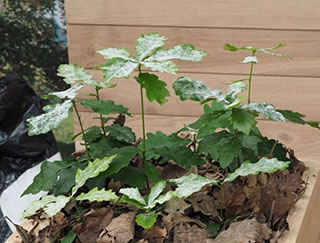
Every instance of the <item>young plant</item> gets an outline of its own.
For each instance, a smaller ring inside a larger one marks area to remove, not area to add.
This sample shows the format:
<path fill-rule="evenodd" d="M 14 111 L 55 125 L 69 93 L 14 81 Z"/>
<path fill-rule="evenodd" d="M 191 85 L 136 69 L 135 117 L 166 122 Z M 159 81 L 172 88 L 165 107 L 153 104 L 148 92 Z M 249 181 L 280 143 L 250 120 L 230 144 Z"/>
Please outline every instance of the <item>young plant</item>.
<path fill-rule="evenodd" d="M 235 47 L 227 43 L 224 48 L 231 51 L 248 50 L 253 53 L 242 62 L 251 64 L 249 78 L 231 83 L 225 94 L 220 90 L 211 90 L 204 82 L 185 77 L 181 77 L 173 83 L 173 88 L 182 101 L 189 99 L 203 104 L 204 113 L 197 121 L 171 135 L 167 135 L 160 131 L 146 134 L 144 114 L 144 90 L 150 103 L 155 101 L 161 105 L 167 102 L 167 98 L 170 94 L 167 88 L 167 84 L 154 74 L 142 71 L 142 67 L 155 71 L 176 74 L 177 68 L 172 60 L 177 59 L 198 62 L 207 54 L 203 51 L 198 51 L 191 45 L 183 44 L 167 49 L 163 49 L 165 37 L 154 32 L 137 38 L 136 56 L 131 56 L 129 52 L 121 48 L 106 48 L 97 52 L 110 61 L 96 68 L 103 71 L 104 82 L 98 82 L 81 67 L 74 64 L 61 65 L 58 70 L 58 76 L 63 77 L 65 82 L 75 86 L 65 91 L 52 93 L 44 98 L 57 97 L 61 102 L 57 104 L 45 106 L 43 115 L 28 119 L 30 136 L 45 133 L 59 126 L 73 106 L 79 121 L 81 132 L 74 137 L 82 135 L 86 151 L 76 155 L 76 158 L 52 162 L 44 162 L 39 173 L 23 194 L 35 194 L 41 191 L 53 192 L 32 203 L 24 213 L 23 217 L 28 217 L 41 208 L 51 217 L 61 210 L 68 202 L 87 201 L 92 202 L 115 201 L 114 208 L 118 202 L 131 204 L 137 207 L 139 211 L 144 211 L 136 216 L 136 223 L 146 229 L 151 228 L 157 220 L 159 212 L 165 203 L 174 197 L 186 198 L 208 185 L 220 187 L 220 208 L 222 213 L 223 203 L 223 184 L 232 182 L 240 176 L 255 175 L 259 173 L 270 173 L 288 168 L 290 164 L 286 148 L 276 140 L 263 137 L 257 127 L 257 116 L 261 115 L 270 120 L 282 122 L 290 121 L 300 124 L 306 124 L 320 129 L 318 122 L 305 121 L 302 114 L 288 110 L 278 110 L 270 103 L 251 103 L 251 87 L 254 64 L 258 63 L 256 53 L 261 52 L 277 56 L 284 56 L 271 51 L 284 45 L 280 44 L 273 48 Z M 136 141 L 136 136 L 130 127 L 124 126 L 125 115 L 131 116 L 127 108 L 116 104 L 111 100 L 101 100 L 99 91 L 104 88 L 113 88 L 117 85 L 109 83 L 112 79 L 129 77 L 136 69 L 138 74 L 135 78 L 140 88 L 141 122 L 143 133 L 141 142 Z M 218 164 L 225 177 L 219 180 L 214 180 L 193 173 L 176 179 L 164 180 L 155 166 L 164 166 L 169 160 L 186 170 L 196 166 L 213 163 Z M 100 126 L 84 127 L 77 107 L 79 103 L 97 113 L 96 119 L 100 119 Z M 95 93 L 90 95 L 96 99 L 74 100 L 78 92 L 84 84 L 94 87 Z M 106 189 L 111 180 L 121 181 L 121 187 L 117 193 Z M 248 102 L 242 105 L 243 98 L 240 94 L 247 89 L 247 85 L 242 81 L 248 81 Z M 179 136 L 180 131 L 190 132 L 192 139 Z M 75 236 L 71 231 L 65 239 L 74 240 Z M 82 189 L 89 192 L 79 194 Z M 170 189 L 164 194 L 165 188 Z M 114 123 L 108 125 L 109 120 Z"/>

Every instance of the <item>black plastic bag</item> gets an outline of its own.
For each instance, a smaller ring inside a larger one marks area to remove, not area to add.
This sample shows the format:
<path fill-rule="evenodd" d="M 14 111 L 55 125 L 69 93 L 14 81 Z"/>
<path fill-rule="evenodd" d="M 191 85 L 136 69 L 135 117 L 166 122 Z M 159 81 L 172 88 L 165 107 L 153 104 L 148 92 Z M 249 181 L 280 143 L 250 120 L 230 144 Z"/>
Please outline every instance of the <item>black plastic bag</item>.
<path fill-rule="evenodd" d="M 28 136 L 28 129 L 26 119 L 32 116 L 36 116 L 42 113 L 41 100 L 35 93 L 25 82 L 13 77 L 5 77 L 0 79 L 0 170 L 6 174 L 14 173 L 17 174 L 22 174 L 25 170 L 50 157 L 57 152 L 56 142 L 52 133 L 51 132 L 43 135 L 33 136 Z"/>
<path fill-rule="evenodd" d="M 26 170 L 47 159 L 58 152 L 54 136 L 51 132 L 46 134 L 34 136 L 28 136 L 27 118 L 39 115 L 43 113 L 41 105 L 42 101 L 28 85 L 23 81 L 13 76 L 0 78 L 0 194 Z M 10 232 L 0 212 L 0 242 L 6 238 Z"/>

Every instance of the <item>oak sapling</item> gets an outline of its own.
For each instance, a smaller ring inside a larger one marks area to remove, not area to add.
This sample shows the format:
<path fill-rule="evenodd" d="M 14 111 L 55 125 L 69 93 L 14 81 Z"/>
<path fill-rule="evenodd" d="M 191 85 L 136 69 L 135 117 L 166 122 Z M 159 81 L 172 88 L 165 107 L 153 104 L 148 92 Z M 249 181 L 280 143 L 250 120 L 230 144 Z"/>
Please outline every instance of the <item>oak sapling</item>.
<path fill-rule="evenodd" d="M 173 89 L 182 101 L 188 99 L 202 104 L 204 112 L 198 120 L 174 133 L 167 135 L 160 131 L 154 133 L 146 133 L 145 124 L 144 95 L 150 103 L 154 101 L 161 105 L 167 103 L 170 95 L 166 82 L 161 80 L 155 73 L 162 72 L 176 74 L 177 68 L 174 59 L 197 62 L 201 61 L 207 54 L 203 51 L 196 50 L 191 44 L 181 44 L 167 49 L 163 48 L 167 38 L 156 33 L 151 33 L 138 37 L 136 47 L 137 55 L 133 57 L 126 49 L 110 47 L 98 51 L 108 62 L 94 68 L 102 71 L 104 82 L 99 82 L 82 67 L 75 64 L 64 64 L 59 67 L 58 74 L 66 83 L 74 85 L 69 90 L 48 94 L 45 98 L 55 97 L 61 99 L 60 103 L 44 107 L 45 114 L 28 119 L 30 136 L 45 133 L 59 126 L 73 106 L 82 132 L 75 136 L 82 136 L 86 151 L 69 160 L 42 163 L 40 172 L 22 195 L 33 194 L 43 191 L 50 193 L 33 203 L 24 213 L 24 217 L 30 216 L 42 208 L 48 217 L 52 217 L 71 201 L 79 216 L 83 210 L 81 201 L 96 202 L 107 202 L 116 210 L 119 204 L 127 210 L 132 210 L 129 204 L 133 205 L 138 213 L 135 222 L 140 226 L 148 230 L 161 220 L 165 204 L 173 198 L 185 199 L 209 186 L 220 190 L 220 221 L 208 225 L 212 225 L 216 234 L 220 229 L 220 225 L 228 220 L 223 216 L 223 186 L 227 183 L 231 183 L 238 178 L 261 173 L 271 173 L 288 168 L 291 162 L 285 146 L 277 141 L 263 136 L 257 126 L 259 114 L 272 121 L 285 122 L 289 121 L 301 124 L 305 124 L 320 129 L 318 122 L 305 121 L 302 114 L 288 110 L 280 110 L 268 103 L 251 103 L 251 88 L 254 65 L 258 63 L 256 55 L 259 52 L 276 56 L 286 56 L 272 52 L 281 47 L 282 43 L 272 48 L 238 47 L 228 44 L 224 48 L 230 51 L 246 50 L 251 52 L 250 56 L 244 58 L 243 63 L 250 63 L 249 79 L 243 79 L 232 82 L 225 93 L 220 90 L 211 90 L 204 82 L 195 80 L 189 77 L 180 77 L 173 83 Z M 133 129 L 124 125 L 124 116 L 131 116 L 129 109 L 111 100 L 102 100 L 99 91 L 103 89 L 115 88 L 116 84 L 110 82 L 115 79 L 129 78 L 136 70 L 137 76 L 130 80 L 136 81 L 140 92 L 137 96 L 141 106 L 141 117 L 142 139 L 137 139 Z M 222 172 L 223 178 L 217 179 L 207 178 L 201 174 L 189 172 L 177 178 L 164 179 L 159 170 L 172 164 L 185 171 L 195 168 L 215 166 Z M 98 115 L 94 118 L 99 120 L 99 126 L 84 127 L 78 108 L 79 104 L 90 109 Z M 88 95 L 94 99 L 75 100 L 77 93 L 85 84 L 93 87 L 94 93 Z M 116 190 L 112 191 L 108 186 L 111 181 L 119 181 L 122 185 Z M 64 238 L 72 242 L 76 237 L 68 227 L 69 234 Z M 245 104 L 241 92 L 248 90 L 248 99 Z M 180 135 L 181 131 L 189 133 L 191 138 Z M 151 69 L 154 73 L 148 72 L 144 69 Z"/>

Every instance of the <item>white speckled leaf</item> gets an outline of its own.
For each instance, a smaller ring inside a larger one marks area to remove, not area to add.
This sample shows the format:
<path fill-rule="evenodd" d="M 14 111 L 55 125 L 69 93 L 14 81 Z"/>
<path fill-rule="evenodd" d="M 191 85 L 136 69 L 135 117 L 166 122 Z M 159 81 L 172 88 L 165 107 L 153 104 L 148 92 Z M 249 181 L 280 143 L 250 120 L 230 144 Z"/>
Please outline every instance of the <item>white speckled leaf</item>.
<path fill-rule="evenodd" d="M 42 208 L 48 215 L 50 217 L 54 216 L 57 213 L 63 208 L 64 208 L 66 204 L 70 201 L 71 197 L 67 197 L 62 195 L 56 197 L 52 195 L 46 195 L 41 198 L 41 199 L 33 201 L 30 206 L 30 207 L 26 209 L 23 213 L 22 218 L 24 218 L 32 215 L 36 213 L 36 211 Z"/>
<path fill-rule="evenodd" d="M 138 54 L 136 58 L 140 61 L 148 55 L 150 54 L 153 49 L 160 47 L 164 45 L 164 41 L 168 39 L 167 38 L 158 34 L 159 33 L 148 33 L 150 34 L 145 34 L 138 38 L 137 40 L 137 44 L 135 47 L 136 50 Z"/>
<path fill-rule="evenodd" d="M 83 170 L 78 169 L 76 173 L 75 181 L 75 185 L 72 189 L 72 195 L 74 195 L 77 191 L 80 188 L 85 184 L 88 179 L 93 178 L 97 176 L 102 172 L 107 170 L 108 169 L 110 164 L 116 156 L 117 155 L 113 155 L 113 156 L 102 158 L 104 159 L 96 159 L 92 162 L 89 161 L 87 167 Z"/>
<path fill-rule="evenodd" d="M 229 87 L 226 94 L 226 99 L 231 102 L 232 102 L 237 99 L 237 95 L 243 91 L 245 91 L 247 88 L 246 84 L 243 82 L 235 82 L 237 83 L 232 83 Z"/>
<path fill-rule="evenodd" d="M 256 163 L 251 163 L 248 161 L 244 161 L 239 168 L 232 173 L 229 173 L 224 182 L 230 182 L 234 180 L 238 177 L 241 176 L 256 175 L 259 173 L 271 173 L 288 168 L 290 161 L 286 162 L 280 161 L 275 158 L 271 159 L 266 158 L 262 158 Z"/>
<path fill-rule="evenodd" d="M 85 200 L 89 200 L 89 202 L 91 202 L 98 201 L 96 202 L 108 201 L 113 200 L 114 201 L 118 200 L 118 196 L 111 190 L 106 191 L 103 187 L 100 191 L 96 186 L 95 188 L 91 190 L 87 193 L 82 193 L 75 199 L 81 201 Z"/>
<path fill-rule="evenodd" d="M 115 48 L 111 47 L 109 48 L 105 48 L 101 50 L 100 50 L 96 52 L 100 54 L 106 59 L 120 58 L 122 59 L 134 62 L 136 62 L 136 60 L 132 57 L 131 57 L 130 53 L 126 50 L 122 48 Z"/>
<path fill-rule="evenodd" d="M 77 84 L 64 91 L 50 93 L 47 95 L 41 96 L 46 99 L 53 97 L 57 97 L 61 99 L 74 99 L 76 96 L 79 90 L 84 87 L 82 84 Z"/>
<path fill-rule="evenodd" d="M 130 74 L 139 66 L 138 62 L 136 62 L 125 60 L 121 58 L 115 58 L 111 60 L 107 63 L 98 67 L 103 70 L 103 74 L 105 82 L 109 83 L 112 79 L 117 78 L 129 78 Z"/>
<path fill-rule="evenodd" d="M 29 136 L 37 135 L 46 133 L 55 128 L 58 128 L 64 120 L 68 118 L 69 112 L 72 106 L 72 102 L 71 100 L 67 100 L 60 104 L 50 105 L 43 107 L 43 109 L 45 113 L 38 116 L 27 119 L 28 124 L 29 132 L 28 131 Z"/>
<path fill-rule="evenodd" d="M 286 122 L 286 120 L 284 116 L 279 112 L 278 112 L 272 104 L 266 103 L 252 103 L 244 105 L 243 104 L 242 108 L 247 109 L 253 112 L 256 112 L 269 119 L 270 120 L 282 122 Z"/>
<path fill-rule="evenodd" d="M 176 95 L 178 95 L 182 101 L 189 99 L 194 101 L 198 101 L 202 102 L 208 99 L 212 98 L 216 99 L 219 101 L 225 100 L 221 90 L 213 90 L 213 91 L 202 81 L 193 80 L 192 78 L 186 77 L 180 77 L 174 82 L 173 87 L 175 91 Z"/>
<path fill-rule="evenodd" d="M 246 56 L 242 62 L 243 63 L 253 63 L 257 64 L 258 62 L 258 60 L 256 56 L 247 56 L 247 58 Z"/>
<path fill-rule="evenodd" d="M 146 68 L 150 68 L 153 71 L 157 71 L 165 73 L 176 74 L 177 70 L 177 66 L 171 61 L 164 61 L 162 62 L 141 62 Z"/>
<path fill-rule="evenodd" d="M 147 205 L 144 199 L 141 195 L 138 189 L 139 188 L 123 188 L 121 189 L 120 189 L 119 193 L 126 195 L 129 199 L 133 200 L 144 206 L 146 206 Z"/>
<path fill-rule="evenodd" d="M 91 86 L 96 87 L 104 88 L 109 87 L 115 87 L 115 84 L 112 84 L 101 82 L 94 80 L 92 75 L 87 72 L 86 72 L 84 68 L 75 64 L 63 64 L 59 66 L 57 75 L 64 78 L 65 79 L 63 79 L 66 83 L 71 84 L 77 81 L 80 81 L 85 83 Z"/>
<path fill-rule="evenodd" d="M 186 44 L 180 44 L 168 49 L 165 49 L 159 48 L 149 57 L 144 60 L 147 61 L 165 61 L 173 59 L 187 60 L 188 61 L 198 62 L 202 60 L 204 56 L 208 55 L 205 51 L 197 50 L 194 49 L 196 48 L 192 45 Z"/>
<path fill-rule="evenodd" d="M 218 185 L 218 181 L 209 179 L 196 174 L 189 174 L 191 175 L 181 177 L 177 179 L 171 179 L 168 181 L 175 184 L 179 187 L 174 191 L 174 195 L 179 198 L 185 198 L 190 196 L 194 193 L 200 191 L 204 186 L 209 184 Z"/>

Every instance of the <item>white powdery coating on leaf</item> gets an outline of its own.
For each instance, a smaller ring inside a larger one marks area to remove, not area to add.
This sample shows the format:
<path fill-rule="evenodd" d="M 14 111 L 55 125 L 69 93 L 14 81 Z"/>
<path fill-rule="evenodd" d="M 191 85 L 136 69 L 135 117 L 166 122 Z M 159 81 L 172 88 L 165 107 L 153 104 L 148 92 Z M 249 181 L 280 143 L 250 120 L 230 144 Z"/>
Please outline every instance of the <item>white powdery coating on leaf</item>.
<path fill-rule="evenodd" d="M 111 190 L 105 191 L 104 187 L 100 190 L 98 190 L 98 187 L 96 187 L 87 193 L 83 193 L 76 198 L 76 200 L 88 200 L 91 202 L 98 201 L 96 202 L 107 201 L 113 200 L 114 201 L 118 200 L 118 196 Z"/>
<path fill-rule="evenodd" d="M 138 54 L 137 58 L 140 61 L 144 58 L 149 54 L 150 54 L 153 49 L 160 47 L 164 45 L 164 41 L 168 39 L 167 38 L 158 34 L 159 33 L 151 33 L 149 34 L 143 35 L 139 38 L 137 40 L 138 45 L 135 46 L 135 48 Z"/>
<path fill-rule="evenodd" d="M 61 104 L 51 105 L 44 106 L 43 109 L 46 113 L 36 117 L 32 117 L 28 119 L 27 120 L 29 128 L 29 136 L 43 134 L 48 132 L 53 129 L 59 127 L 62 122 L 66 119 L 68 118 L 69 112 L 72 106 L 72 101 L 68 100 Z"/>
<path fill-rule="evenodd" d="M 290 162 L 291 161 L 287 162 L 280 161 L 275 158 L 271 159 L 263 158 L 256 163 L 251 163 L 248 161 L 244 161 L 238 169 L 232 173 L 228 174 L 227 178 L 223 181 L 225 182 L 229 182 L 235 180 L 237 177 L 241 176 L 256 175 L 259 173 L 271 173 L 275 172 L 279 170 L 285 169 L 289 166 Z"/>
<path fill-rule="evenodd" d="M 111 48 L 107 48 L 97 51 L 97 53 L 101 54 L 106 59 L 118 58 L 122 58 L 122 59 L 135 62 L 136 60 L 132 57 L 131 57 L 129 52 L 126 50 L 122 48 L 115 48 L 109 47 Z"/>
<path fill-rule="evenodd" d="M 246 56 L 242 62 L 243 63 L 253 63 L 257 64 L 258 62 L 258 60 L 256 56 L 247 56 L 247 58 Z"/>
<path fill-rule="evenodd" d="M 107 64 L 107 65 L 101 67 L 103 70 L 105 81 L 108 82 L 112 79 L 115 78 L 128 78 L 131 73 L 138 67 L 138 63 L 133 62 L 124 60 L 122 59 L 114 59 L 108 63 Z"/>
<path fill-rule="evenodd" d="M 278 112 L 272 104 L 266 103 L 252 103 L 242 106 L 242 107 L 251 111 L 256 112 L 267 118 L 271 120 L 282 122 L 286 122 L 286 120 L 284 116 L 279 112 Z"/>
<path fill-rule="evenodd" d="M 164 61 L 172 59 L 177 59 L 190 61 L 197 62 L 201 61 L 203 57 L 207 55 L 207 53 L 203 51 L 195 50 L 194 46 L 186 44 L 181 44 L 183 45 L 178 45 L 171 48 L 165 50 L 160 48 L 156 50 L 154 54 L 145 60 L 150 61 Z"/>
<path fill-rule="evenodd" d="M 48 95 L 42 97 L 45 98 L 49 98 L 54 96 L 59 98 L 62 99 L 66 99 L 64 98 L 70 99 L 74 99 L 76 97 L 77 93 L 80 89 L 84 87 L 82 84 L 78 84 L 64 91 L 56 92 L 49 93 Z"/>
<path fill-rule="evenodd" d="M 176 74 L 177 70 L 177 68 L 175 64 L 171 61 L 164 61 L 162 62 L 140 62 L 147 68 L 151 68 L 152 71 L 157 71 L 161 72 L 166 73 Z"/>
<path fill-rule="evenodd" d="M 106 171 L 109 167 L 109 165 L 116 156 L 117 155 L 113 155 L 113 156 L 102 158 L 104 159 L 96 159 L 92 162 L 89 161 L 87 167 L 83 170 L 78 169 L 76 173 L 75 181 L 75 185 L 72 189 L 72 196 L 76 193 L 78 189 L 84 185 L 88 179 L 95 177 L 101 172 Z"/>

